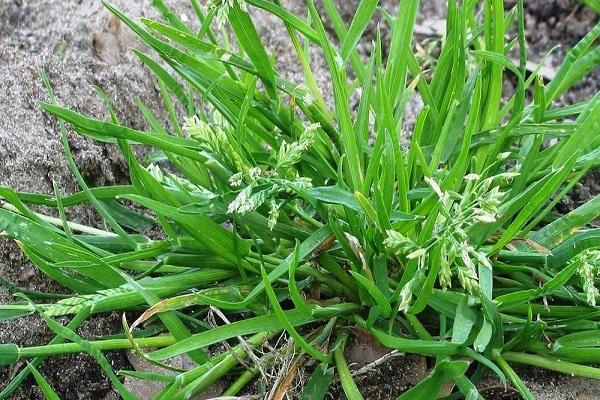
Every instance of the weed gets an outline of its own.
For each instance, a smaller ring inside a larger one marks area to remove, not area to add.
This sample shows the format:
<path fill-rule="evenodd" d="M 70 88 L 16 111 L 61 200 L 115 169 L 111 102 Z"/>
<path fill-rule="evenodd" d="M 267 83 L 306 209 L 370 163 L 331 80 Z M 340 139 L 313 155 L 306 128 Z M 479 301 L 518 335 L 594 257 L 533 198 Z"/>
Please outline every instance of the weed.
<path fill-rule="evenodd" d="M 136 50 L 136 55 L 157 77 L 171 126 L 165 126 L 141 103 L 140 108 L 150 127 L 146 132 L 121 125 L 107 96 L 100 90 L 112 120 L 93 119 L 57 105 L 48 82 L 51 100 L 42 107 L 59 119 L 65 152 L 83 192 L 67 196 L 20 193 L 1 187 L 0 229 L 16 241 L 38 269 L 74 293 L 53 303 L 33 292 L 20 302 L 0 306 L 3 321 L 38 312 L 57 336 L 46 346 L 0 345 L 1 361 L 7 365 L 21 358 L 33 358 L 0 395 L 6 399 L 31 372 L 49 399 L 56 395 L 36 369 L 46 356 L 86 351 L 100 363 L 122 398 L 134 398 L 119 381 L 102 354 L 105 350 L 132 349 L 154 364 L 185 353 L 198 365 L 175 375 L 123 371 L 119 373 L 166 384 L 157 399 L 188 399 L 228 375 L 235 378 L 223 395 L 234 396 L 256 377 L 276 369 L 278 385 L 265 391 L 282 396 L 307 358 L 318 361 L 299 398 L 323 398 L 336 374 L 348 399 L 361 399 L 344 354 L 351 327 L 364 329 L 390 351 L 421 354 L 436 360 L 429 376 L 398 399 L 434 399 L 451 380 L 454 398 L 480 399 L 476 385 L 487 369 L 513 385 L 526 400 L 534 398 L 510 365 L 518 362 L 580 376 L 600 378 L 600 369 L 586 365 L 600 363 L 597 269 L 600 232 L 587 226 L 600 214 L 600 196 L 565 215 L 553 214 L 554 207 L 587 171 L 600 165 L 600 95 L 575 105 L 559 107 L 555 101 L 600 62 L 599 24 L 569 52 L 553 80 L 545 83 L 536 72 L 527 76 L 523 0 L 507 12 L 503 0 L 448 2 L 447 27 L 439 56 L 417 57 L 413 52 L 413 32 L 419 1 L 401 0 L 394 16 L 379 6 L 377 0 L 361 0 L 350 25 L 345 25 L 331 0 L 322 1 L 336 37 L 329 35 L 312 0 L 306 18 L 293 15 L 274 0 L 211 0 L 206 11 L 194 0 L 200 28 L 194 31 L 160 0 L 152 1 L 165 20 L 132 20 L 107 2 L 106 7 L 141 38 L 161 61 Z M 119 146 L 128 164 L 131 185 L 88 188 L 77 169 L 66 139 L 67 125 L 80 134 Z M 294 84 L 278 73 L 249 16 L 253 8 L 276 15 L 285 24 L 304 74 L 304 85 Z M 140 315 L 123 336 L 87 341 L 77 335 L 77 327 L 92 314 L 118 311 Z M 106 222 L 106 231 L 67 222 L 63 208 L 90 202 Z M 328 65 L 333 91 L 329 103 L 315 82 L 310 48 L 319 47 Z M 392 34 L 387 44 L 378 32 L 365 60 L 355 48 L 376 13 Z M 416 95 L 424 101 L 409 136 L 402 136 L 407 102 Z M 284 332 L 293 340 L 280 346 L 288 371 L 277 370 L 278 357 L 261 350 Z M 30 210 L 30 205 L 59 208 L 58 220 Z M 147 218 L 149 212 L 161 235 L 144 235 Z M 134 147 L 142 144 L 154 150 L 143 160 L 138 160 Z M 506 73 L 517 83 L 513 93 L 502 92 Z M 56 323 L 51 316 L 73 315 L 67 327 Z M 215 354 L 206 350 L 212 345 L 225 344 L 228 350 Z M 203 317 L 217 313 L 220 325 L 208 325 Z M 518 66 L 507 56 L 514 51 L 519 54 Z M 350 108 L 351 99 L 360 99 L 356 108 Z"/>

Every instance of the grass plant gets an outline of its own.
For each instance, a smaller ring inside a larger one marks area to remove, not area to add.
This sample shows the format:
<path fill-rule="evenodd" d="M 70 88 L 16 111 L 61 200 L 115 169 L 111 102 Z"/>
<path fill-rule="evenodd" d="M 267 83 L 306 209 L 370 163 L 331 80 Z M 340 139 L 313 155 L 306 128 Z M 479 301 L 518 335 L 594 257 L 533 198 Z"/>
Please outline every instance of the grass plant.
<path fill-rule="evenodd" d="M 389 350 L 422 355 L 431 359 L 429 376 L 397 399 L 434 399 L 443 392 L 449 398 L 481 399 L 476 384 L 490 372 L 529 400 L 534 397 L 512 368 L 517 363 L 595 379 L 600 378 L 600 340 L 597 276 L 600 265 L 600 231 L 589 224 L 600 215 L 600 195 L 562 216 L 554 208 L 589 170 L 600 166 L 600 94 L 578 104 L 559 106 L 557 100 L 600 63 L 599 24 L 568 52 L 554 79 L 549 82 L 526 70 L 523 0 L 508 8 L 502 0 L 448 0 L 446 31 L 439 54 L 427 55 L 427 70 L 414 48 L 413 32 L 420 1 L 402 0 L 395 11 L 382 8 L 377 0 L 361 0 L 351 21 L 345 24 L 332 0 L 323 0 L 320 10 L 308 0 L 306 16 L 293 15 L 276 0 L 209 0 L 206 8 L 191 0 L 198 19 L 195 30 L 160 0 L 151 2 L 163 18 L 133 20 L 107 2 L 106 8 L 139 36 L 151 51 L 134 53 L 155 74 L 170 123 L 165 125 L 142 102 L 137 103 L 149 126 L 144 132 L 121 124 L 108 96 L 98 88 L 111 119 L 94 119 L 60 106 L 47 79 L 50 100 L 41 107 L 58 119 L 66 157 L 82 191 L 68 196 L 18 192 L 0 187 L 0 231 L 16 241 L 36 267 L 72 294 L 58 297 L 21 289 L 3 280 L 19 296 L 14 303 L 0 306 L 2 322 L 38 313 L 57 336 L 45 346 L 0 345 L 0 362 L 10 365 L 23 358 L 29 362 L 0 393 L 6 399 L 31 373 L 48 399 L 58 396 L 37 369 L 47 356 L 87 351 L 101 366 L 123 399 L 134 399 L 117 375 L 164 383 L 157 400 L 191 398 L 227 376 L 229 384 L 222 395 L 235 396 L 279 359 L 259 352 L 268 342 L 312 374 L 298 396 L 302 399 L 322 399 L 335 379 L 350 400 L 363 398 L 348 366 L 345 350 L 351 334 L 361 328 Z M 89 187 L 78 170 L 68 144 L 67 130 L 119 147 L 129 168 L 130 185 Z M 284 23 L 305 78 L 300 86 L 277 72 L 276 57 L 264 47 L 251 17 L 256 12 L 271 13 Z M 128 348 L 160 367 L 170 358 L 186 354 L 196 363 L 192 369 L 154 373 L 112 370 L 104 351 Z M 124 332 L 90 341 L 79 337 L 76 329 L 93 314 L 122 312 Z M 106 223 L 102 229 L 68 222 L 65 208 L 90 203 Z M 318 47 L 330 72 L 332 93 L 322 93 L 311 67 Z M 381 20 L 366 57 L 356 50 L 373 18 Z M 407 121 L 406 107 L 418 95 L 423 104 L 413 124 Z M 283 379 L 273 391 L 284 395 L 290 383 Z M 45 207 L 57 209 L 58 219 L 40 211 Z M 274 340 L 285 333 L 290 340 L 277 347 Z M 71 317 L 67 326 L 54 320 L 62 315 Z M 152 150 L 140 159 L 139 146 Z"/>

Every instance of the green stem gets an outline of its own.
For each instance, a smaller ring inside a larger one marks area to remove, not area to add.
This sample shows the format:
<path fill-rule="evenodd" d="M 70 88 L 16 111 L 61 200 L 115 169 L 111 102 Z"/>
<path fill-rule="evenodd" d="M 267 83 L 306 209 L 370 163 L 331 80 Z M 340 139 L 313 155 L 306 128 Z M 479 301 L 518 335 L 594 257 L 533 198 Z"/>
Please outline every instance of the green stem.
<path fill-rule="evenodd" d="M 522 263 L 540 265 L 545 265 L 547 262 L 548 256 L 544 254 L 535 253 L 529 252 L 523 252 L 502 250 L 498 254 L 498 260 L 507 262 L 518 263 Z"/>
<path fill-rule="evenodd" d="M 594 308 L 586 306 L 571 306 L 551 305 L 548 307 L 542 304 L 524 304 L 507 308 L 501 311 L 508 314 L 514 314 L 527 315 L 530 307 L 534 315 L 538 315 L 542 318 L 573 318 L 590 315 L 590 318 L 595 320 L 597 317 L 594 312 Z"/>
<path fill-rule="evenodd" d="M 422 340 L 433 340 L 433 337 L 431 335 L 415 315 L 411 314 L 406 314 L 406 318 L 410 324 L 413 328 L 417 336 Z"/>
<path fill-rule="evenodd" d="M 28 376 L 31 371 L 29 368 L 23 368 L 6 386 L 0 393 L 0 399 L 8 398 Z M 73 318 L 65 327 L 75 332 L 79 327 L 90 315 L 90 307 L 82 309 L 78 314 L 76 314 Z M 28 363 L 34 367 L 38 367 L 44 360 L 44 357 L 35 357 Z M 49 345 L 53 345 L 60 344 L 66 340 L 66 339 L 60 336 L 56 336 L 50 341 Z"/>
<path fill-rule="evenodd" d="M 333 277 L 327 274 L 325 274 L 314 268 L 310 265 L 303 265 L 298 268 L 297 271 L 298 274 L 304 276 L 310 276 L 314 278 L 323 284 L 328 286 L 332 289 L 337 293 L 342 294 L 351 300 L 356 301 L 357 297 L 354 292 L 352 292 L 350 288 L 348 288 L 341 283 Z"/>
<path fill-rule="evenodd" d="M 233 397 L 237 395 L 243 388 L 247 386 L 254 377 L 258 374 L 259 370 L 257 367 L 252 367 L 254 368 L 244 371 L 234 382 L 223 394 L 224 397 L 229 396 Z M 264 358 L 260 360 L 264 362 Z"/>
<path fill-rule="evenodd" d="M 73 222 L 66 221 L 68 228 L 74 231 L 96 236 L 118 236 L 111 232 L 110 232 Z M 48 216 L 40 213 L 34 212 L 35 215 L 42 220 L 51 224 L 58 227 L 63 227 L 63 220 L 59 218 Z M 4 208 L 12 212 L 16 213 L 21 214 L 18 209 L 11 204 L 4 202 L 0 203 L 0 207 Z"/>
<path fill-rule="evenodd" d="M 509 378 L 515 387 L 520 393 L 523 398 L 529 400 L 536 400 L 529 390 L 515 372 L 501 355 L 497 355 L 495 359 L 496 362 L 501 369 Z"/>
<path fill-rule="evenodd" d="M 84 352 L 86 351 L 77 343 L 58 343 L 44 346 L 23 347 L 18 349 L 18 355 L 20 358 L 43 357 Z M 141 348 L 160 348 L 170 346 L 176 342 L 175 338 L 169 335 L 155 337 L 135 339 L 135 343 Z M 129 339 L 111 339 L 107 340 L 90 341 L 89 343 L 101 351 L 112 350 L 130 349 L 133 347 Z"/>
<path fill-rule="evenodd" d="M 348 339 L 348 334 L 344 331 L 338 336 L 333 354 L 334 359 L 343 390 L 347 397 L 352 400 L 362 400 L 363 398 L 354 381 L 352 378 L 348 365 L 343 353 Z"/>
<path fill-rule="evenodd" d="M 524 353 L 512 352 L 507 352 L 502 354 L 502 356 L 506 361 L 519 363 L 533 366 L 558 372 L 574 376 L 596 379 L 600 379 L 600 369 L 564 361 L 553 357 L 542 356 Z"/>
<path fill-rule="evenodd" d="M 177 394 L 173 397 L 176 399 L 183 395 L 183 398 L 189 398 L 204 391 L 210 386 L 219 380 L 228 373 L 243 359 L 247 358 L 248 354 L 242 346 L 237 346 L 233 349 L 225 357 L 197 379 L 185 387 Z M 267 340 L 272 337 L 277 333 L 269 332 L 262 332 L 249 338 L 246 343 L 253 349 L 261 345 Z"/>

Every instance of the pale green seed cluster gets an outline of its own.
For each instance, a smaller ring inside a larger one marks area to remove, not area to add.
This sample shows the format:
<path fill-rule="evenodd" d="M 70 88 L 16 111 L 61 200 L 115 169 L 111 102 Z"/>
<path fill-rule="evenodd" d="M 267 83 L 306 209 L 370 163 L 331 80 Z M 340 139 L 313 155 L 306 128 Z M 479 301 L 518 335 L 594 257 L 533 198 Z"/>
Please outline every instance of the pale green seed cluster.
<path fill-rule="evenodd" d="M 270 206 L 270 208 L 268 216 L 268 227 L 271 231 L 272 230 L 274 229 L 277 223 L 277 221 L 279 217 L 279 212 L 280 206 L 275 199 L 271 199 Z"/>
<path fill-rule="evenodd" d="M 307 125 L 298 140 L 290 143 L 284 141 L 275 155 L 274 168 L 264 171 L 257 167 L 249 168 L 246 173 L 238 172 L 232 175 L 229 180 L 229 184 L 233 187 L 241 187 L 247 185 L 239 192 L 234 200 L 228 205 L 228 214 L 243 214 L 254 211 L 269 201 L 268 224 L 269 229 L 273 230 L 277 222 L 281 205 L 277 199 L 278 195 L 294 192 L 297 188 L 304 189 L 311 187 L 311 179 L 300 177 L 294 167 L 314 142 L 316 133 L 321 125 L 317 123 Z"/>
<path fill-rule="evenodd" d="M 214 125 L 209 124 L 195 115 L 187 118 L 183 127 L 184 131 L 193 139 L 197 141 L 212 155 L 218 157 L 220 163 L 226 166 L 233 171 L 241 171 L 245 172 L 249 169 L 243 158 L 233 146 L 224 129 L 228 126 L 221 121 L 215 121 Z M 220 114 L 215 113 L 213 119 L 221 119 Z"/>
<path fill-rule="evenodd" d="M 81 295 L 68 298 L 62 299 L 55 303 L 50 305 L 44 309 L 45 314 L 52 317 L 75 314 L 86 307 L 94 304 L 101 300 L 120 295 L 131 292 L 131 289 L 120 287 L 110 289 L 100 290 L 96 293 L 87 295 Z"/>
<path fill-rule="evenodd" d="M 221 28 L 227 20 L 229 15 L 229 10 L 237 3 L 242 11 L 247 12 L 247 4 L 245 0 L 207 0 L 206 6 L 209 11 L 216 10 L 215 19 L 217 23 Z"/>
<path fill-rule="evenodd" d="M 207 200 L 217 197 L 217 195 L 205 188 L 191 182 L 185 178 L 163 170 L 157 165 L 152 163 L 146 167 L 146 171 L 159 183 L 166 187 L 176 190 L 185 189 L 186 192 L 198 199 Z"/>
<path fill-rule="evenodd" d="M 581 264 L 578 269 L 578 273 L 581 279 L 583 290 L 586 297 L 586 301 L 592 306 L 596 306 L 596 300 L 600 293 L 595 284 L 595 277 L 597 276 L 600 269 L 600 250 L 595 249 L 593 250 L 587 250 L 579 254 L 578 257 Z"/>
<path fill-rule="evenodd" d="M 277 196 L 293 193 L 299 189 L 306 189 L 312 186 L 310 179 L 302 177 L 299 177 L 294 180 L 290 180 L 275 178 L 270 174 L 258 176 L 249 174 L 245 177 L 251 182 L 239 192 L 235 198 L 229 205 L 227 210 L 228 214 L 244 214 L 256 210 L 261 206 L 269 201 L 268 224 L 269 229 L 274 229 L 278 219 L 281 206 Z M 238 184 L 239 179 L 243 180 L 244 176 L 237 175 L 232 177 Z"/>
<path fill-rule="evenodd" d="M 227 212 L 230 214 L 244 214 L 255 210 L 263 204 L 265 203 L 270 194 L 270 190 L 261 190 L 255 191 L 255 185 L 249 185 L 239 192 L 235 199 L 229 204 Z"/>
<path fill-rule="evenodd" d="M 319 123 L 314 123 L 305 128 L 298 141 L 289 143 L 284 141 L 281 145 L 277 154 L 276 169 L 278 171 L 284 171 L 289 168 L 298 163 L 302 157 L 302 156 L 310 147 L 313 143 L 315 138 L 315 134 L 320 125 Z"/>
<path fill-rule="evenodd" d="M 408 237 L 396 231 L 392 230 L 387 231 L 388 236 L 385 240 L 384 243 L 389 252 L 399 257 L 411 254 L 418 249 L 417 245 Z"/>
<path fill-rule="evenodd" d="M 419 245 L 406 235 L 389 229 L 384 243 L 390 253 L 401 259 L 412 260 L 417 259 L 417 273 L 401 291 L 400 311 L 408 310 L 414 289 L 425 278 L 433 249 L 440 250 L 436 259 L 440 264 L 438 280 L 443 290 L 452 286 L 452 279 L 455 275 L 461 287 L 471 293 L 479 288 L 477 270 L 477 266 L 492 267 L 487 255 L 476 249 L 469 243 L 468 230 L 475 225 L 495 223 L 498 216 L 498 208 L 504 195 L 497 184 L 499 181 L 512 179 L 517 174 L 508 172 L 483 179 L 477 173 L 465 176 L 465 188 L 462 194 L 442 190 L 434 179 L 428 177 L 424 179 L 439 199 L 440 209 L 433 228 L 433 238 L 423 245 Z"/>

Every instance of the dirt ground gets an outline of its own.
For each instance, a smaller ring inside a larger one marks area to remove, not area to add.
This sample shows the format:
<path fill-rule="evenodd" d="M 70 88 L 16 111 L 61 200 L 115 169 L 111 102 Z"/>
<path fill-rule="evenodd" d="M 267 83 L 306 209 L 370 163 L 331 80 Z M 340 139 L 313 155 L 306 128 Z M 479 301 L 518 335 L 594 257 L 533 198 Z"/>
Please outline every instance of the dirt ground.
<path fill-rule="evenodd" d="M 47 71 L 61 103 L 89 115 L 106 117 L 105 109 L 89 85 L 97 85 L 105 89 L 113 101 L 123 123 L 138 128 L 144 128 L 143 120 L 135 105 L 138 98 L 161 116 L 158 90 L 151 76 L 127 49 L 139 45 L 133 35 L 110 17 L 97 0 L 0 0 L 0 185 L 9 185 L 19 190 L 51 192 L 53 179 L 65 194 L 75 191 L 76 186 L 68 171 L 59 141 L 56 122 L 40 111 L 39 103 L 48 99 L 39 76 L 41 70 Z M 590 29 L 598 18 L 592 11 L 571 0 L 526 0 L 529 52 L 533 61 L 539 61 L 556 44 L 563 46 L 550 58 L 549 67 L 555 67 L 566 49 Z M 85 355 L 52 358 L 40 368 L 62 399 L 116 399 L 115 395 L 99 367 Z M 128 178 L 123 161 L 113 147 L 95 143 L 77 136 L 71 136 L 70 142 L 78 164 L 88 183 L 92 186 L 122 182 Z M 543 400 L 585 400 L 599 398 L 600 385 L 594 382 L 530 369 L 520 369 L 521 375 L 537 397 Z M 413 377 L 419 361 L 395 358 L 360 379 L 367 399 L 392 399 L 415 382 Z M 15 244 L 0 239 L 0 273 L 17 285 L 32 290 L 61 291 L 25 261 Z M 259 14 L 256 21 L 260 32 L 271 51 L 278 55 L 278 67 L 283 74 L 299 82 L 301 76 L 283 26 L 271 16 Z M 48 341 L 53 337 L 36 317 L 0 324 L 0 343 L 40 344 Z M 440 22 L 443 18 L 443 0 L 422 1 L 419 23 L 420 40 L 439 33 Z M 120 330 L 119 315 L 92 318 L 79 332 L 88 339 Z M 589 97 L 600 89 L 600 72 L 596 71 L 561 101 L 569 104 Z M 562 204 L 565 210 L 576 206 L 600 190 L 597 175 L 592 175 Z M 147 0 L 112 0 L 132 17 L 154 15 Z M 491 380 L 487 382 L 486 399 L 517 399 L 512 391 L 506 392 Z M 14 399 L 42 399 L 41 393 L 31 381 L 15 392 Z M 90 224 L 98 222 L 95 214 L 84 208 L 71 211 L 70 219 Z M 323 62 L 314 62 L 315 74 L 324 93 L 331 93 Z M 183 18 L 193 19 L 193 14 L 185 2 L 168 1 Z M 125 354 L 108 354 L 115 369 L 129 367 Z M 19 370 L 15 368 L 0 368 L 0 389 Z M 302 1 L 286 0 L 285 5 L 300 16 L 306 12 Z M 343 16 L 350 18 L 358 1 L 340 1 Z M 0 286 L 0 302 L 13 301 L 9 292 Z M 372 355 L 356 358 L 357 368 Z M 388 0 L 383 2 L 386 7 L 398 2 Z M 334 391 L 332 399 L 343 396 Z"/>

